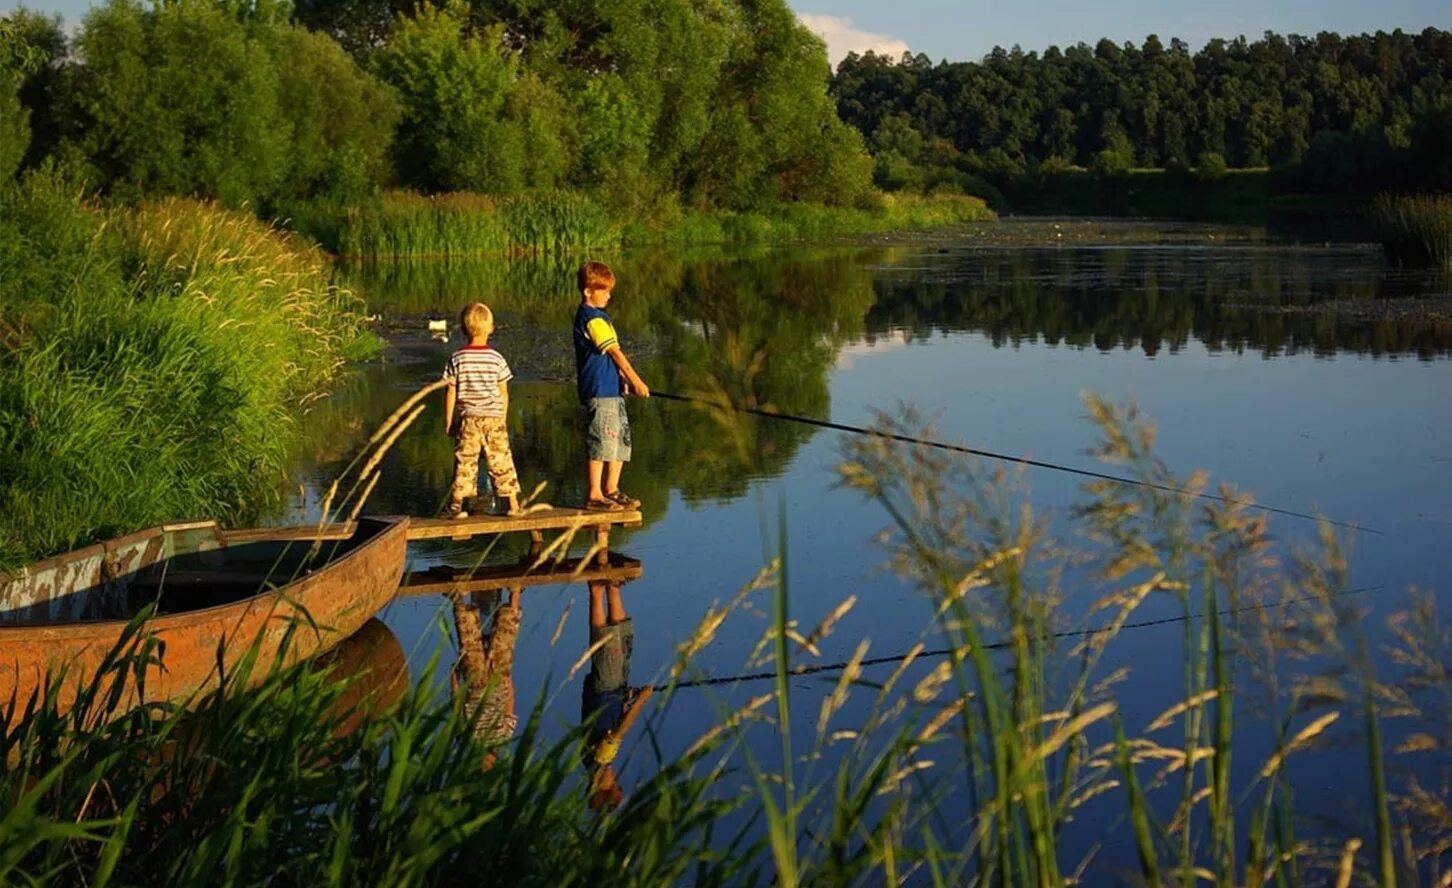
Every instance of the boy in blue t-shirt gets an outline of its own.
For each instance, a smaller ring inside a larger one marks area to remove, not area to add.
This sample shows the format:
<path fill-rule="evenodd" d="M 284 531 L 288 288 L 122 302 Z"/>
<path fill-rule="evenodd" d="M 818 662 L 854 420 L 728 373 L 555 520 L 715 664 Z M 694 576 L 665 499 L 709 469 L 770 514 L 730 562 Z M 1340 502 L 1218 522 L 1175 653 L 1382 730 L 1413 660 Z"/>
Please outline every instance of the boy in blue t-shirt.
<path fill-rule="evenodd" d="M 616 277 L 606 264 L 591 261 L 581 266 L 577 277 L 582 300 L 574 319 L 573 330 L 578 396 L 588 415 L 587 448 L 587 474 L 588 492 L 584 508 L 597 511 L 616 511 L 639 508 L 640 501 L 625 494 L 619 487 L 623 465 L 631 457 L 631 435 L 624 402 L 626 393 L 648 398 L 651 390 L 637 373 L 619 345 L 618 336 L 605 309 L 611 298 Z"/>

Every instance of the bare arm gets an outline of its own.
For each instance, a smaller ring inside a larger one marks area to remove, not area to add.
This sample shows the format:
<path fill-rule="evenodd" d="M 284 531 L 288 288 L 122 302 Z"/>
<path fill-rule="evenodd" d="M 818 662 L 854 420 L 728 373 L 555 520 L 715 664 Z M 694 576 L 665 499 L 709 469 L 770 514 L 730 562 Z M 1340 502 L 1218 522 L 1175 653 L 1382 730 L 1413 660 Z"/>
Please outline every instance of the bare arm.
<path fill-rule="evenodd" d="M 507 382 L 501 382 L 499 386 L 499 396 L 502 406 L 502 411 L 507 420 L 509 404 L 509 399 L 508 386 Z"/>
<path fill-rule="evenodd" d="M 632 393 L 644 398 L 650 398 L 650 389 L 637 373 L 621 348 L 617 345 L 608 350 L 607 354 L 614 362 L 624 377 Z"/>
<path fill-rule="evenodd" d="M 456 407 L 457 387 L 455 383 L 451 380 L 445 388 L 445 405 L 444 428 L 446 435 L 452 434 L 455 408 Z"/>
<path fill-rule="evenodd" d="M 627 708 L 620 723 L 614 732 L 615 737 L 623 738 L 629 730 L 646 703 L 654 692 L 654 686 L 647 686 L 640 689 L 639 693 Z"/>

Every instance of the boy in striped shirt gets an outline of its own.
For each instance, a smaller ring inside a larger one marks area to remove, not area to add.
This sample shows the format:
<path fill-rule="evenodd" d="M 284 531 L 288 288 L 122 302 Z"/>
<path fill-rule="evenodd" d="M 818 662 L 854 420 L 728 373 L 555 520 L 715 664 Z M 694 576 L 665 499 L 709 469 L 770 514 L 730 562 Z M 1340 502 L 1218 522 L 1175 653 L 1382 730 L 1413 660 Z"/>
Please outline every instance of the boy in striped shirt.
<path fill-rule="evenodd" d="M 470 341 L 452 355 L 443 373 L 443 379 L 447 381 L 445 400 L 445 432 L 455 438 L 455 473 L 447 516 L 455 519 L 468 517 L 463 501 L 478 494 L 478 462 L 482 452 L 496 496 L 506 500 L 511 515 L 520 513 L 518 498 L 520 488 L 509 442 L 506 419 L 509 399 L 507 386 L 512 374 L 505 359 L 487 343 L 494 329 L 492 311 L 482 303 L 472 303 L 461 311 L 461 325 Z"/>

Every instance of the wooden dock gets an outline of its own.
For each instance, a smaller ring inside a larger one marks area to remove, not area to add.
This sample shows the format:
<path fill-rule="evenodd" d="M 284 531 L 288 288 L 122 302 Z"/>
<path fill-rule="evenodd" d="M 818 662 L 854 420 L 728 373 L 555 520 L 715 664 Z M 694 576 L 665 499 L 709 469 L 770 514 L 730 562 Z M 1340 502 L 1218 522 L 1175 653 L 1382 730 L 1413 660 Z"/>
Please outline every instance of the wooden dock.
<path fill-rule="evenodd" d="M 543 545 L 543 532 L 558 531 L 562 534 L 593 534 L 592 542 L 598 553 L 598 566 L 607 567 L 610 529 L 615 526 L 632 527 L 642 524 L 643 516 L 639 509 L 608 512 L 569 508 L 546 507 L 518 516 L 474 515 L 461 519 L 410 517 L 407 532 L 407 541 L 438 539 L 461 540 L 483 535 L 522 532 L 530 533 L 532 553 L 538 554 Z M 296 539 L 301 541 L 347 539 L 356 531 L 352 521 L 319 525 L 253 528 L 223 531 L 222 536 L 228 543 L 243 543 L 258 540 Z"/>
<path fill-rule="evenodd" d="M 510 565 L 491 565 L 474 569 L 444 567 L 410 573 L 404 579 L 397 593 L 402 596 L 440 595 L 456 595 L 502 588 L 522 588 L 541 585 L 600 581 L 623 584 L 640 578 L 644 574 L 640 560 L 613 553 L 605 566 L 600 566 L 597 561 L 580 558 L 566 559 L 557 563 L 550 559 L 534 570 L 532 560 Z"/>
<path fill-rule="evenodd" d="M 590 511 L 582 509 L 549 507 L 520 516 L 471 515 L 463 519 L 433 518 L 411 518 L 408 533 L 409 541 L 432 539 L 461 539 L 479 535 L 517 532 L 557 530 L 563 531 L 602 530 L 607 533 L 612 526 L 639 526 L 644 518 L 639 510 L 611 512 Z"/>

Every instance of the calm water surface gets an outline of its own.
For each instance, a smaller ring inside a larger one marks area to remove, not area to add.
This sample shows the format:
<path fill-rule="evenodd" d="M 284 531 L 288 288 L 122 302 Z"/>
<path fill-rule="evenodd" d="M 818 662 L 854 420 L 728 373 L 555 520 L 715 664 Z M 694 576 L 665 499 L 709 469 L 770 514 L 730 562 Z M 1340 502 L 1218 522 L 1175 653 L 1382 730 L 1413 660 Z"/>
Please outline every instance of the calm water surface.
<path fill-rule="evenodd" d="M 1094 240 L 1064 244 L 1036 235 L 1001 243 L 947 237 L 903 244 L 754 250 L 711 255 L 610 257 L 620 280 L 611 308 L 627 349 L 651 386 L 671 392 L 716 392 L 790 413 L 866 425 L 878 411 L 914 405 L 931 419 L 937 438 L 1089 469 L 1095 433 L 1080 401 L 1086 391 L 1138 406 L 1158 424 L 1158 455 L 1177 472 L 1204 469 L 1278 507 L 1320 513 L 1383 531 L 1353 535 L 1352 585 L 1380 587 L 1361 597 L 1372 628 L 1415 586 L 1436 590 L 1445 605 L 1452 581 L 1452 328 L 1402 308 L 1448 289 L 1446 281 L 1387 269 L 1376 251 L 1356 245 L 1296 245 L 1218 229 L 1096 226 Z M 631 401 L 636 451 L 623 486 L 644 501 L 645 526 L 613 535 L 615 549 L 640 559 L 645 573 L 622 596 L 635 627 L 632 684 L 659 679 L 710 604 L 726 601 L 784 546 L 793 615 L 808 629 L 850 594 L 858 603 L 821 647 L 821 662 L 844 661 L 865 637 L 873 657 L 905 651 L 925 637 L 931 609 L 909 584 L 882 568 L 885 552 L 872 541 L 890 522 L 881 507 L 835 485 L 843 436 L 780 422 L 748 419 L 728 425 L 683 403 Z M 379 268 L 354 272 L 353 282 L 397 337 L 386 360 L 367 367 L 305 420 L 315 448 L 299 463 L 291 518 L 314 515 L 317 493 L 411 389 L 434 379 L 455 343 L 428 339 L 423 317 L 455 317 L 460 305 L 479 298 L 494 306 L 500 322 L 494 343 L 516 366 L 510 427 L 524 487 L 546 481 L 545 500 L 572 505 L 581 501 L 582 471 L 568 334 L 573 270 L 550 262 Z M 555 732 L 579 719 L 582 672 L 570 673 L 587 645 L 585 588 L 545 586 L 526 591 L 514 671 L 521 712 L 546 695 L 545 730 Z M 435 515 L 447 495 L 453 459 L 437 401 L 390 454 L 370 511 Z M 1118 696 L 1128 725 L 1141 725 L 1182 696 L 1180 626 L 1129 631 L 1114 643 L 1112 663 L 1134 670 Z M 1333 746 L 1297 761 L 1299 805 L 1333 818 L 1363 822 L 1358 751 Z M 666 756 L 684 749 L 720 716 L 768 687 L 747 682 L 679 692 L 651 721 Z M 399 598 L 382 617 L 405 646 L 416 681 L 435 655 L 453 661 L 452 611 L 441 596 Z M 731 618 L 694 663 L 704 676 L 756 671 L 748 661 L 768 622 L 766 597 Z M 1060 517 L 1081 495 L 1074 477 L 1030 469 L 1020 481 L 1034 507 Z M 410 570 L 476 563 L 488 541 L 415 545 Z M 801 730 L 809 737 L 834 673 L 794 681 Z M 1237 739 L 1237 771 L 1251 777 L 1270 741 L 1265 728 L 1247 717 Z M 1277 516 L 1271 525 L 1285 552 L 1316 535 L 1311 523 Z M 1064 603 L 1069 624 L 1089 601 L 1070 587 Z M 768 763 L 779 749 L 764 730 L 753 745 Z M 1169 600 L 1146 604 L 1140 618 L 1175 613 Z M 495 547 L 491 560 L 519 557 L 517 540 Z M 1102 858 L 1108 866 L 1133 859 L 1111 851 Z M 1079 827 L 1086 847 L 1100 827 Z"/>

